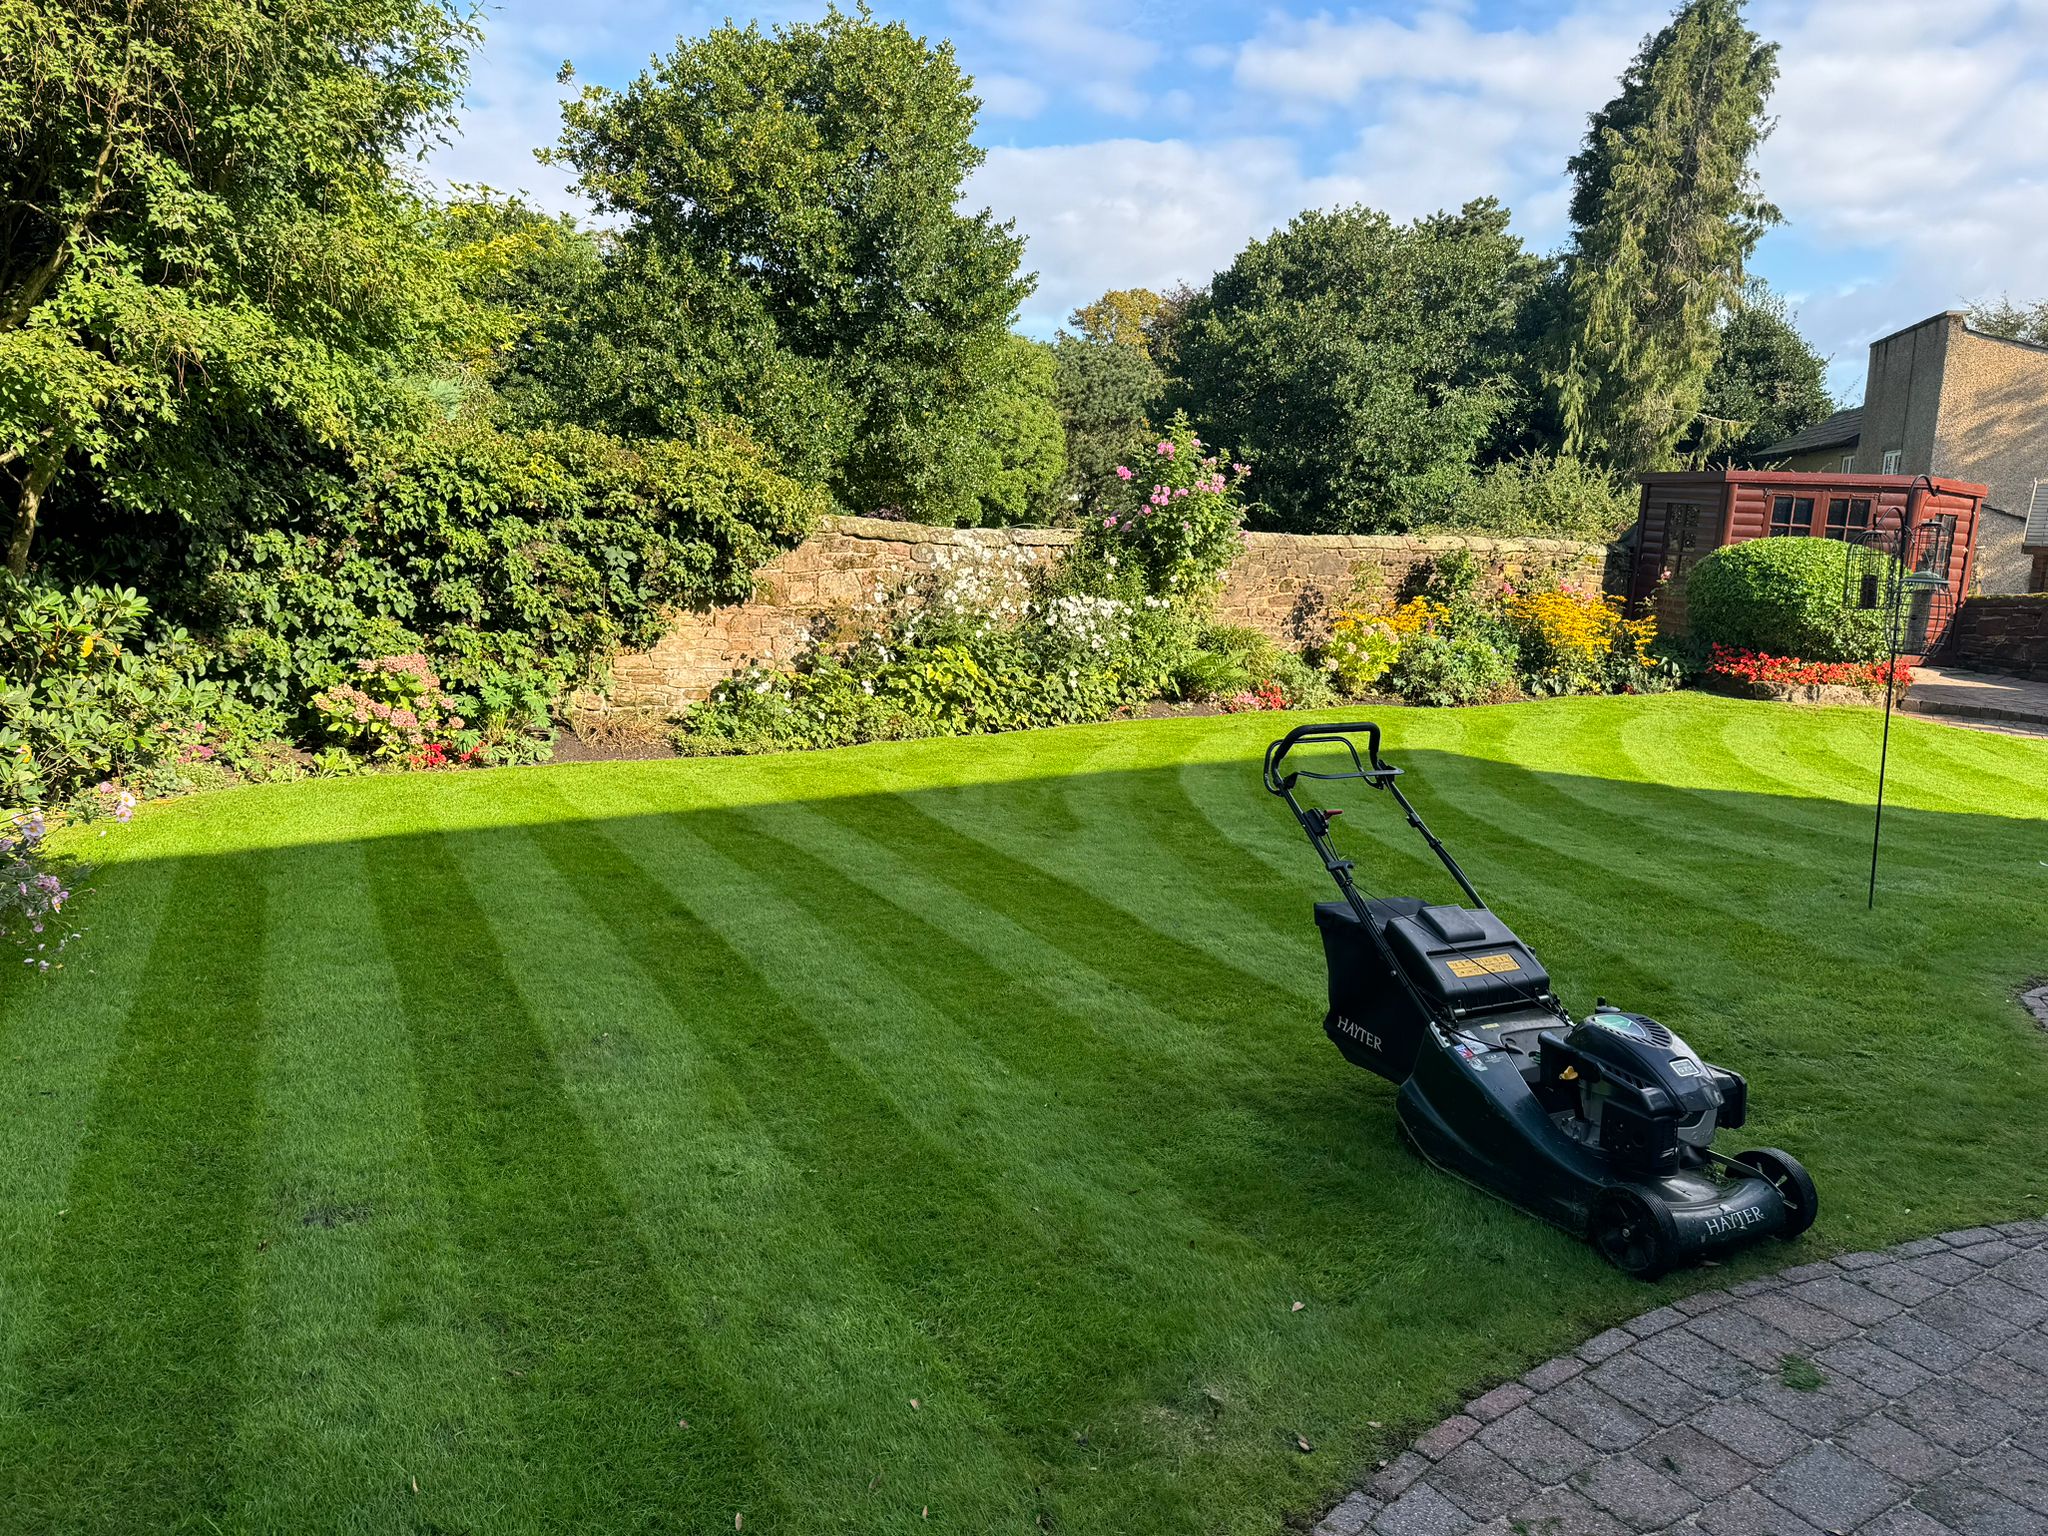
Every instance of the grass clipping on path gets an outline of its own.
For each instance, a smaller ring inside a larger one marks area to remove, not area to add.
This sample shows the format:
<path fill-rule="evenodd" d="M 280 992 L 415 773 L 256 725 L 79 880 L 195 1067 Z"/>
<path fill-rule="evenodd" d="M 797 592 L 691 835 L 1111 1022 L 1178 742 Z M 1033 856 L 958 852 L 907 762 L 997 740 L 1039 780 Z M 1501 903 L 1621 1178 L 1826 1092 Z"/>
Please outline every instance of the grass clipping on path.
<path fill-rule="evenodd" d="M 1322 962 L 1308 911 L 1325 880 L 1255 766 L 1280 717 L 1185 719 L 754 760 L 629 763 L 275 786 L 153 807 L 105 854 L 79 962 L 56 983 L 0 982 L 0 1530 L 1265 1532 L 1326 1499 L 1458 1399 L 1665 1297 L 1789 1260 L 2047 1208 L 2048 1043 L 2012 1002 L 2020 982 L 2046 973 L 2047 746 L 1898 720 L 1879 912 L 1863 911 L 1876 719 L 1678 695 L 1381 716 L 1416 803 L 1580 1011 L 1598 994 L 1657 1017 L 1751 1080 L 1754 1123 L 1728 1141 L 1785 1145 L 1815 1170 L 1824 1210 L 1810 1238 L 1647 1288 L 1616 1276 L 1573 1240 L 1420 1166 L 1395 1144 L 1389 1087 L 1347 1066 L 1320 1033 Z M 1338 831 L 1370 891 L 1447 897 L 1447 882 L 1387 805 L 1359 792 Z"/>

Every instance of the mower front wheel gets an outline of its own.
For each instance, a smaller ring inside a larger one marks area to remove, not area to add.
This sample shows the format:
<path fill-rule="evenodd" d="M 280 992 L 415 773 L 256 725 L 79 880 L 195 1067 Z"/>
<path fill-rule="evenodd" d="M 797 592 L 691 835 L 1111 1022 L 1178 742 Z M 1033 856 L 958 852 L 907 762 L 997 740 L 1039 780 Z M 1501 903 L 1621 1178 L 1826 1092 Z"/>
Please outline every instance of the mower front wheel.
<path fill-rule="evenodd" d="M 1788 1240 L 1798 1236 L 1810 1228 L 1817 1215 L 1818 1201 L 1816 1186 L 1805 1168 L 1789 1154 L 1777 1148 L 1755 1148 L 1736 1153 L 1729 1161 L 1751 1171 L 1772 1185 L 1781 1196 L 1787 1211 L 1787 1222 L 1778 1235 Z"/>
<path fill-rule="evenodd" d="M 1623 1272 L 1647 1281 L 1659 1278 L 1673 1265 L 1678 1243 L 1677 1226 L 1667 1202 L 1653 1192 L 1629 1186 L 1613 1186 L 1604 1190 L 1594 1202 L 1589 1222 L 1588 1237 L 1601 1256 Z"/>

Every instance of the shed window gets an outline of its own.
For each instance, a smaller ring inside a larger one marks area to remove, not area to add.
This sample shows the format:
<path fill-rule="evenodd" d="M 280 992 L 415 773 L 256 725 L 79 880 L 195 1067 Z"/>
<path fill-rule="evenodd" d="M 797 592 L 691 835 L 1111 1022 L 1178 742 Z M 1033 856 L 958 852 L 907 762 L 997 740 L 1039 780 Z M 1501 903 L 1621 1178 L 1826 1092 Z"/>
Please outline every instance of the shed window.
<path fill-rule="evenodd" d="M 1855 469 L 1856 456 L 1852 453 L 1843 456 L 1840 466 L 1841 473 L 1853 473 Z"/>
<path fill-rule="evenodd" d="M 1889 475 L 1901 473 L 1902 449 L 1895 448 L 1884 451 L 1882 466 L 1882 473 Z"/>
<path fill-rule="evenodd" d="M 1768 537 L 1792 536 L 1810 536 L 1813 531 L 1814 498 L 1810 497 L 1797 497 L 1789 495 L 1781 495 L 1773 497 Z"/>
<path fill-rule="evenodd" d="M 1846 540 L 1867 530 L 1870 525 L 1871 501 L 1866 498 L 1833 497 L 1829 500 L 1826 519 L 1825 537 Z"/>

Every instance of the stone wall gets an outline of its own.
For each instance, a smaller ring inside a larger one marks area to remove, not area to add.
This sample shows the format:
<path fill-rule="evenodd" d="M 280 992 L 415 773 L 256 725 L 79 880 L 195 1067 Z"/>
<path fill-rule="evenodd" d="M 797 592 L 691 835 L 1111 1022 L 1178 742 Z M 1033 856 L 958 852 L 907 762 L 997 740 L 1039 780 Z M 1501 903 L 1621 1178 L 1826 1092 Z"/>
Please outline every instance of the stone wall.
<path fill-rule="evenodd" d="M 2048 595 L 1973 597 L 1962 602 L 1951 630 L 1948 649 L 1937 661 L 1953 666 L 2048 681 Z"/>
<path fill-rule="evenodd" d="M 825 518 L 813 536 L 761 569 L 754 598 L 743 604 L 676 615 L 666 635 L 649 651 L 616 657 L 607 694 L 578 697 L 579 710 L 669 713 L 703 697 L 722 678 L 749 664 L 785 665 L 849 618 L 872 617 L 920 574 L 969 563 L 1001 584 L 1021 588 L 1029 570 L 1055 561 L 1076 534 L 1056 529 L 952 529 L 876 518 Z M 1608 553 L 1605 547 L 1573 541 L 1253 533 L 1230 571 L 1218 604 L 1219 621 L 1259 629 L 1295 649 L 1324 637 L 1334 613 L 1353 602 L 1374 600 L 1399 591 L 1419 566 L 1453 548 L 1469 548 L 1479 558 L 1490 586 L 1561 579 L 1580 586 L 1602 585 Z"/>

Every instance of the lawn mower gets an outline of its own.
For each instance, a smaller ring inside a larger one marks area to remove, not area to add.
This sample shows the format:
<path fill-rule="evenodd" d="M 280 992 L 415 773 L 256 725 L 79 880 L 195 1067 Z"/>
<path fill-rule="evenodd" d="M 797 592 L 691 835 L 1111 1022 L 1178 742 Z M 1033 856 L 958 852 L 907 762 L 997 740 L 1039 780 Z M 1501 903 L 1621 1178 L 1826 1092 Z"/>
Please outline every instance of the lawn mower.
<path fill-rule="evenodd" d="M 1786 1152 L 1760 1147 L 1725 1156 L 1711 1147 L 1717 1129 L 1742 1127 L 1748 1108 L 1745 1078 L 1705 1061 L 1662 1023 L 1599 1000 L 1591 1014 L 1574 1021 L 1535 955 L 1486 905 L 1467 876 L 1395 782 L 1403 771 L 1383 761 L 1378 726 L 1359 724 L 1305 724 L 1268 746 L 1262 771 L 1266 789 L 1286 801 L 1343 898 L 1314 907 L 1329 972 L 1325 1031 L 1348 1060 L 1399 1085 L 1395 1109 L 1402 1134 L 1427 1161 L 1585 1239 L 1616 1268 L 1645 1279 L 1770 1236 L 1792 1239 L 1812 1224 L 1818 1207 L 1815 1186 L 1804 1168 Z M 1392 798 L 1456 883 L 1469 906 L 1365 895 L 1330 838 L 1331 824 L 1343 812 L 1302 806 L 1294 793 L 1301 780 L 1358 780 Z M 1288 755 L 1306 744 L 1326 749 L 1314 764 L 1290 767 Z"/>

